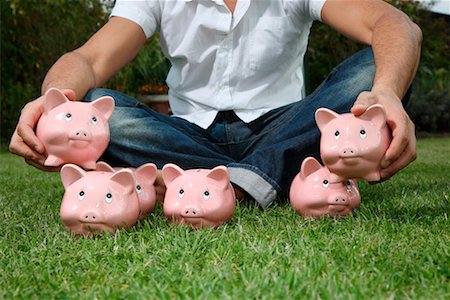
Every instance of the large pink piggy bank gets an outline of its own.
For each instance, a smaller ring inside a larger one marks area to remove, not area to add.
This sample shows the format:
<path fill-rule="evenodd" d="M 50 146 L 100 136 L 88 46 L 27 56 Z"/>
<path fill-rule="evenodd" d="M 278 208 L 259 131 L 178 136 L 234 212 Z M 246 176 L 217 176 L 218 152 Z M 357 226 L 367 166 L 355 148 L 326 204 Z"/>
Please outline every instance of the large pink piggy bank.
<path fill-rule="evenodd" d="M 300 172 L 296 176 L 293 181 L 290 190 L 290 204 L 298 213 L 306 218 L 309 216 L 318 218 L 325 216 L 345 216 L 353 212 L 354 209 L 360 205 L 360 195 L 357 186 L 356 180 L 347 180 L 343 182 L 331 183 L 329 170 L 321 165 L 314 157 L 308 157 L 302 163 Z"/>
<path fill-rule="evenodd" d="M 138 195 L 140 208 L 139 219 L 143 219 L 144 217 L 152 212 L 155 206 L 156 202 L 156 193 L 154 185 L 155 180 L 158 174 L 158 171 L 156 165 L 152 163 L 147 163 L 137 168 L 128 168 L 134 172 L 136 183 L 136 187 L 135 187 L 137 195 Z M 123 168 L 113 168 L 105 162 L 97 162 L 96 171 L 114 172 Z"/>
<path fill-rule="evenodd" d="M 372 105 L 361 115 L 356 117 L 351 113 L 338 114 L 329 109 L 323 108 L 318 109 L 315 114 L 316 122 L 321 132 L 320 149 L 321 158 L 332 174 L 330 178 L 331 182 L 337 182 L 352 178 L 361 178 L 371 181 L 380 181 L 380 163 L 391 141 L 391 136 L 390 131 L 386 124 L 386 114 L 384 108 L 380 105 Z"/>
<path fill-rule="evenodd" d="M 168 164 L 163 167 L 162 172 L 163 179 L 167 188 L 164 200 L 164 212 L 169 221 L 186 225 L 191 225 L 196 228 L 205 227 L 216 227 L 231 219 L 235 209 L 235 193 L 230 181 L 228 170 L 225 166 L 219 166 L 212 169 L 198 169 L 184 170 L 173 164 Z"/>
<path fill-rule="evenodd" d="M 75 165 L 71 164 L 67 164 L 62 167 L 60 174 L 65 190 L 60 211 L 60 216 L 68 231 L 77 234 L 81 234 L 90 236 L 95 232 L 101 233 L 105 231 L 112 233 L 117 229 L 128 228 L 135 224 L 139 215 L 139 201 L 135 189 L 135 183 L 134 176 L 131 170 L 123 169 L 113 173 L 100 171 L 86 171 Z"/>
<path fill-rule="evenodd" d="M 46 92 L 44 102 L 44 112 L 38 122 L 36 130 L 36 135 L 44 145 L 48 156 L 44 164 L 47 166 L 58 166 L 67 163 L 72 163 L 81 166 L 86 169 L 95 169 L 96 162 L 103 153 L 108 145 L 110 136 L 109 131 L 108 121 L 111 116 L 114 109 L 114 100 L 110 97 L 102 97 L 91 103 L 86 103 L 78 101 L 70 101 L 66 97 L 60 90 L 53 88 Z"/>

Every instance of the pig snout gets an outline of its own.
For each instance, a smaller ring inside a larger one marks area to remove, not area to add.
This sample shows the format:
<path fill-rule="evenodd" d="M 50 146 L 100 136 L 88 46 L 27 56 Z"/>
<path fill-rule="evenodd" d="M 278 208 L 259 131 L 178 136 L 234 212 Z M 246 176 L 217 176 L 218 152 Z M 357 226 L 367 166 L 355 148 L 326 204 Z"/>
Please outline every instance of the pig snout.
<path fill-rule="evenodd" d="M 90 212 L 86 212 L 81 215 L 81 222 L 92 223 L 99 223 L 101 222 L 101 218 L 100 215 L 95 212 L 89 211 Z"/>
<path fill-rule="evenodd" d="M 202 217 L 203 214 L 201 209 L 200 208 L 200 207 L 193 205 L 188 205 L 190 206 L 186 206 L 181 209 L 181 215 L 182 217 L 191 218 Z"/>
<path fill-rule="evenodd" d="M 341 205 L 345 206 L 349 205 L 349 201 L 348 197 L 342 194 L 334 194 L 336 195 L 331 195 L 328 199 L 328 204 L 333 205 Z"/>
<path fill-rule="evenodd" d="M 345 147 L 340 150 L 340 156 L 344 158 L 348 158 L 357 156 L 358 154 L 358 152 L 356 148 L 354 147 Z"/>
<path fill-rule="evenodd" d="M 72 131 L 69 137 L 72 139 L 76 140 L 89 141 L 91 138 L 91 134 L 86 130 L 82 129 L 79 129 Z"/>

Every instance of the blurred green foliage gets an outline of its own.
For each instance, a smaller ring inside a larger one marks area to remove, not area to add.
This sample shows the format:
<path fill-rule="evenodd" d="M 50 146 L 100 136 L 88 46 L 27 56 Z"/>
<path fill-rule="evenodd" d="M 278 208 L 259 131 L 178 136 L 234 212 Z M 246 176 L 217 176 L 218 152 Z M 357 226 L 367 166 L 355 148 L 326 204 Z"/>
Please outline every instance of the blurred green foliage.
<path fill-rule="evenodd" d="M 61 55 L 80 46 L 106 21 L 114 0 L 0 0 L 1 23 L 0 28 L 1 63 L 0 94 L 0 141 L 7 144 L 16 124 L 22 107 L 40 94 L 40 87 L 46 72 Z M 422 28 L 424 37 L 421 64 L 418 71 L 412 100 L 408 109 L 419 130 L 434 131 L 448 131 L 450 105 L 449 84 L 450 47 L 449 34 L 449 18 L 439 17 L 421 9 L 417 2 L 401 0 L 391 0 L 390 3 L 406 12 Z M 331 30 L 322 24 L 316 22 L 313 26 L 307 56 L 309 90 L 314 89 L 338 63 L 362 47 Z M 158 39 L 156 35 L 149 40 L 136 59 L 110 80 L 107 86 L 131 94 L 137 94 L 142 85 L 163 83 L 170 64 L 160 52 Z"/>

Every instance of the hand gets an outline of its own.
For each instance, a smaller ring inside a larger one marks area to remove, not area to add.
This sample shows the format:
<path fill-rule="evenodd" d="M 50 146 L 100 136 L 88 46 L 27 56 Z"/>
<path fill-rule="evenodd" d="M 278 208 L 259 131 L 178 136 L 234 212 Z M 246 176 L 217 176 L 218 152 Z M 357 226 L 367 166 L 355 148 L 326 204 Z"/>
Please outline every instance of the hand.
<path fill-rule="evenodd" d="M 380 182 L 388 179 L 402 169 L 412 162 L 417 158 L 416 145 L 415 126 L 404 109 L 401 101 L 396 94 L 388 90 L 378 91 L 373 90 L 370 92 L 363 92 L 359 95 L 352 108 L 351 112 L 356 116 L 360 115 L 365 112 L 368 107 L 374 104 L 380 104 L 384 106 L 387 116 L 387 124 L 390 128 L 392 133 L 392 140 L 381 161 Z"/>
<path fill-rule="evenodd" d="M 17 125 L 10 142 L 9 149 L 11 153 L 24 157 L 25 161 L 29 164 L 39 169 L 46 171 L 58 171 L 61 167 L 51 167 L 43 166 L 46 158 L 45 148 L 41 141 L 37 137 L 34 131 L 40 117 L 44 111 L 43 102 L 44 104 L 44 95 L 35 100 L 28 103 L 23 108 Z M 62 92 L 71 100 L 75 100 L 75 92 L 67 89 Z"/>

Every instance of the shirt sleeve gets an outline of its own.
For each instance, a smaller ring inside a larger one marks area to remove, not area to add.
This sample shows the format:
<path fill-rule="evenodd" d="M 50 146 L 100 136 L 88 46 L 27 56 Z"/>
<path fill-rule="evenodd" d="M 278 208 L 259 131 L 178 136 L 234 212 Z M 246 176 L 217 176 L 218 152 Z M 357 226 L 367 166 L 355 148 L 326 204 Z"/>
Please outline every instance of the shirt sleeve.
<path fill-rule="evenodd" d="M 116 16 L 125 18 L 134 22 L 138 24 L 143 30 L 147 38 L 153 35 L 155 31 L 159 30 L 159 26 L 161 17 L 161 11 L 159 5 L 159 1 L 151 1 L 121 0 L 117 0 L 115 5 L 110 15 L 110 17 Z"/>
<path fill-rule="evenodd" d="M 298 20 L 303 20 L 307 19 L 309 21 L 316 21 L 314 20 L 322 21 L 321 16 L 321 11 L 324 4 L 327 0 L 286 0 L 284 4 L 290 6 L 290 11 L 294 13 Z"/>
<path fill-rule="evenodd" d="M 308 3 L 308 8 L 309 14 L 313 20 L 315 20 L 322 21 L 321 16 L 321 12 L 322 8 L 326 1 L 327 0 L 311 0 L 307 1 L 304 1 Z"/>

